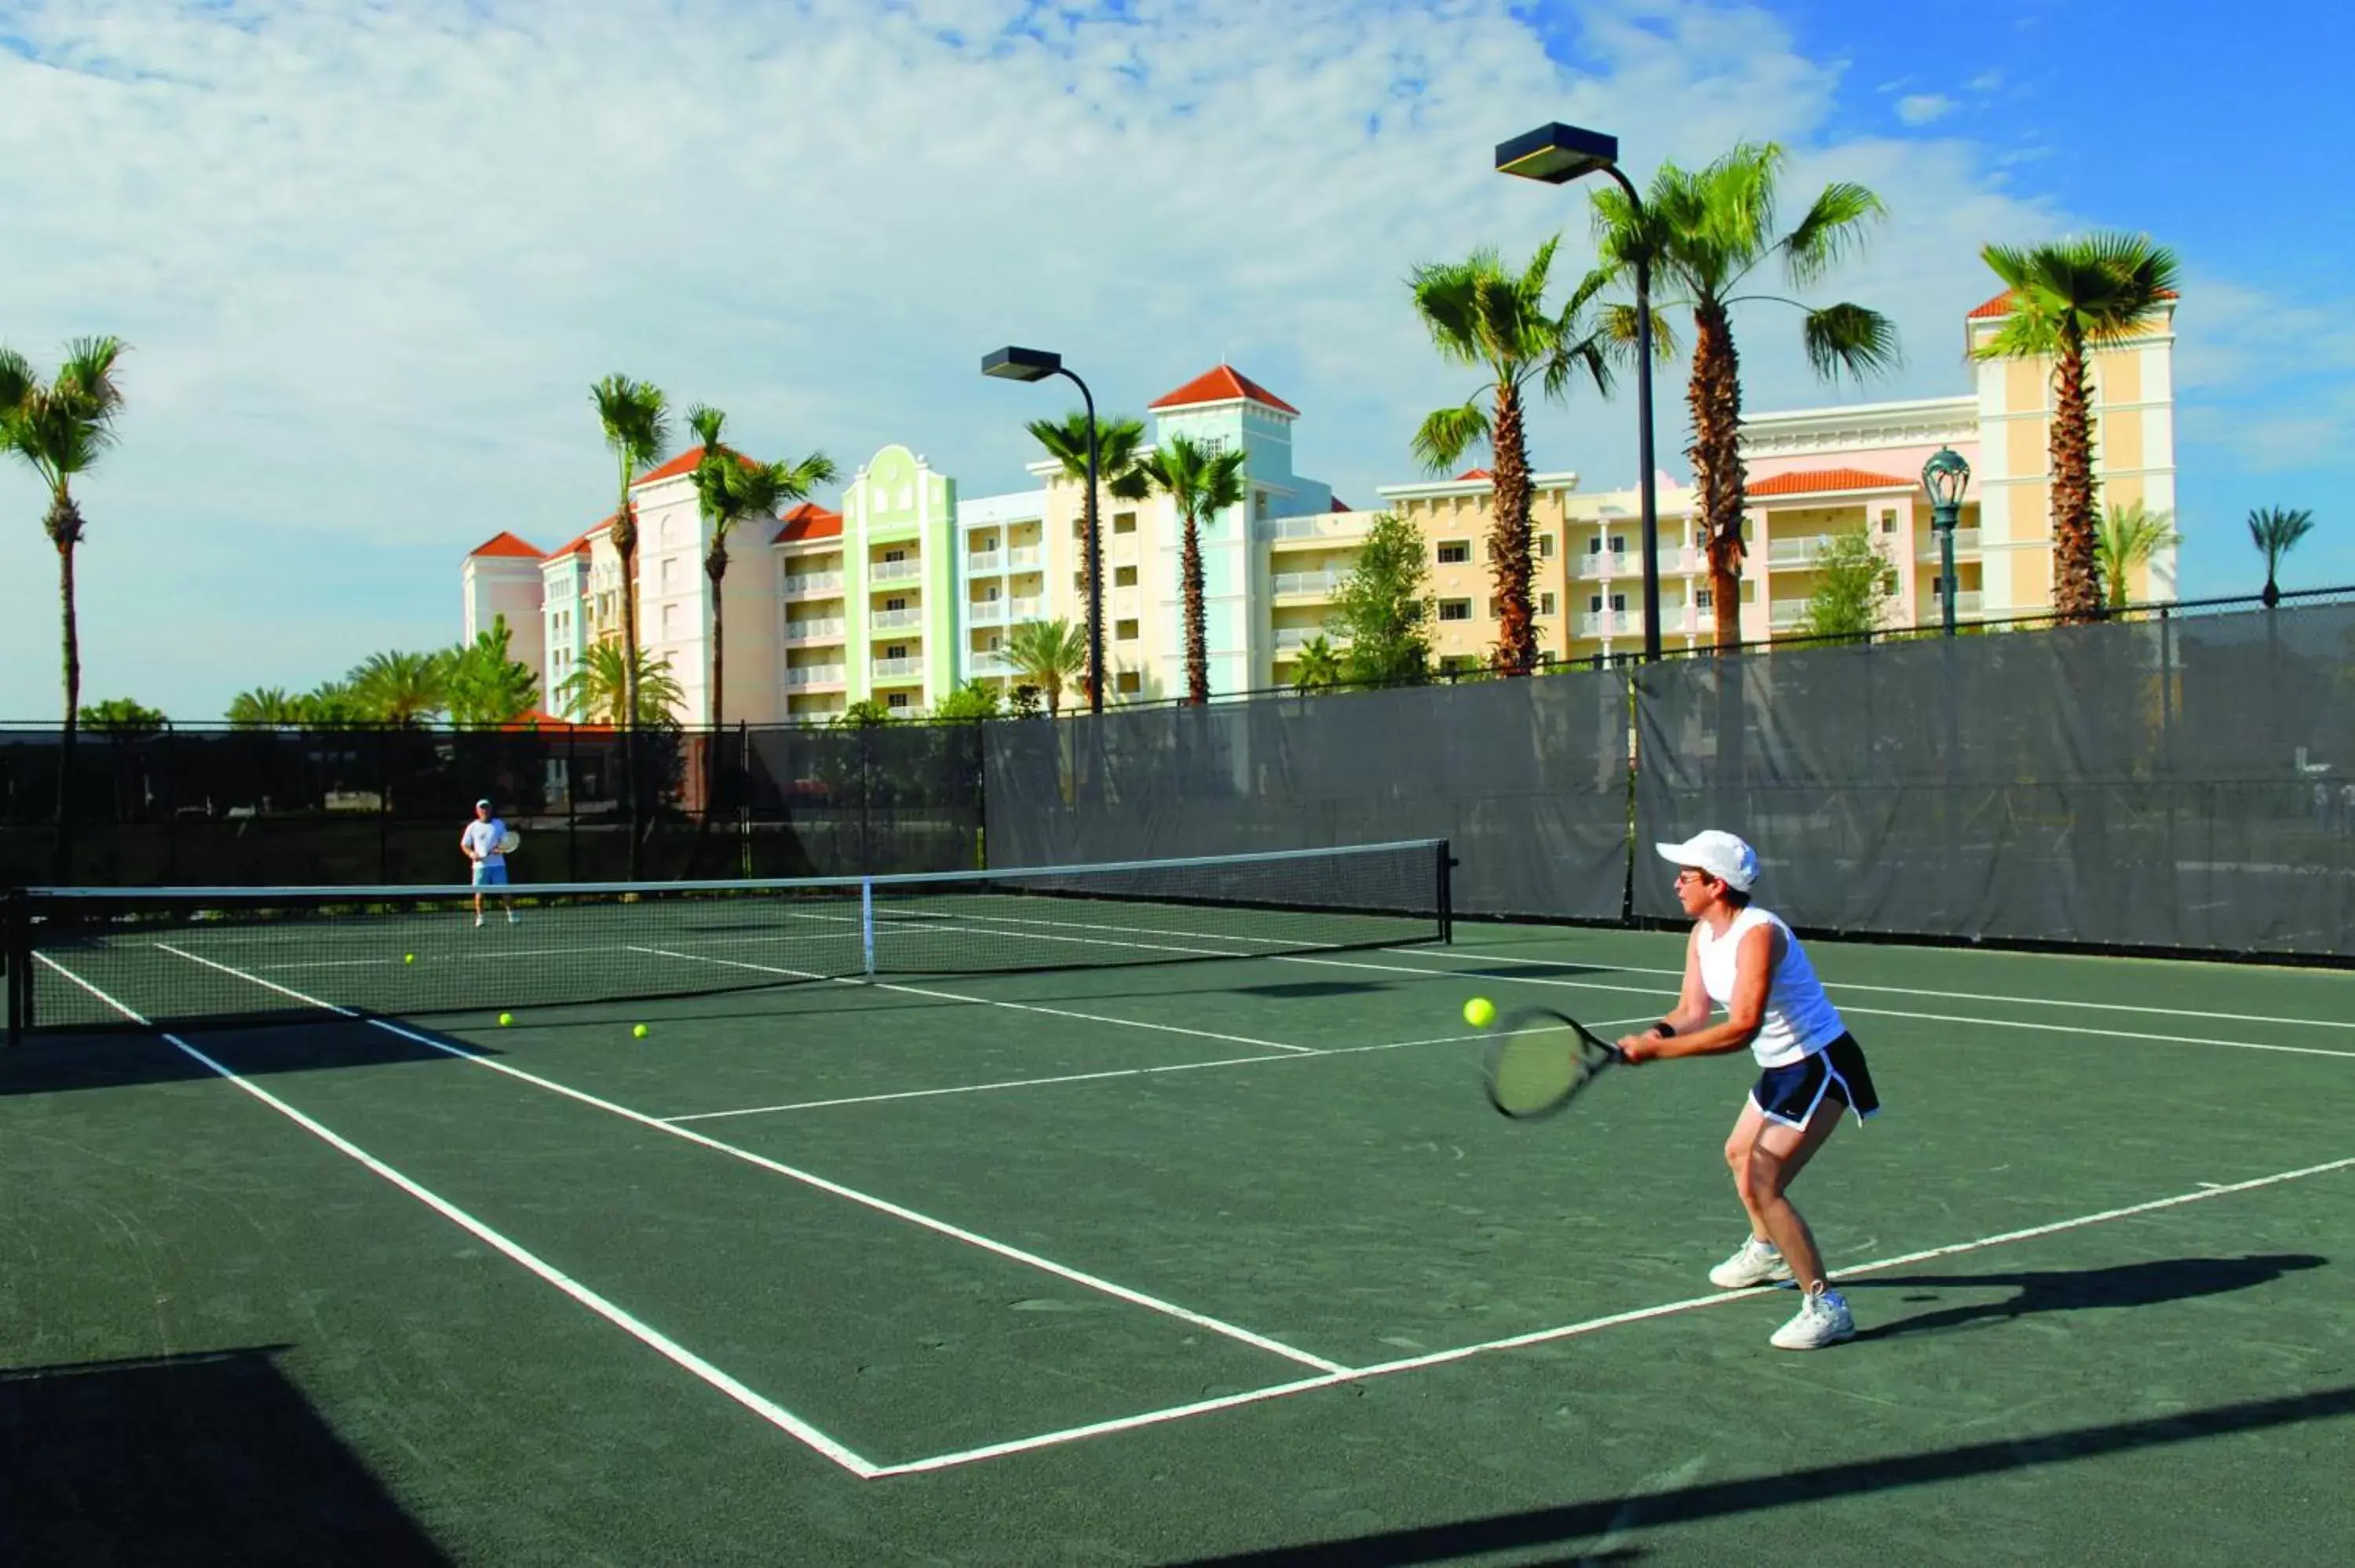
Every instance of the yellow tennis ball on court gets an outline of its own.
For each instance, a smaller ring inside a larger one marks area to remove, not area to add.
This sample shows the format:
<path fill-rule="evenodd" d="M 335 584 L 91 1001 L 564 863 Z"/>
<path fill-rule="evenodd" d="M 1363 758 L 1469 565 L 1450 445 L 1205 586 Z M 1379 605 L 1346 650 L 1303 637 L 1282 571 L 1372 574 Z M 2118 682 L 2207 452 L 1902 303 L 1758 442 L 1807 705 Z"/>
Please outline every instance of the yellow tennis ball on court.
<path fill-rule="evenodd" d="M 646 1037 L 649 1032 L 647 1025 L 639 1022 L 633 1027 L 633 1037 L 641 1038 Z"/>
<path fill-rule="evenodd" d="M 498 1016 L 498 1023 L 503 1027 L 511 1025 L 513 1022 L 513 1013 L 502 1012 Z"/>
<path fill-rule="evenodd" d="M 1465 1021 L 1475 1028 L 1486 1029 L 1493 1023 L 1497 1012 L 1493 1002 L 1486 998 L 1476 997 L 1470 1000 L 1465 1004 L 1463 1012 Z"/>
<path fill-rule="evenodd" d="M 415 956 L 413 953 L 404 954 L 404 964 L 413 964 L 415 961 Z"/>

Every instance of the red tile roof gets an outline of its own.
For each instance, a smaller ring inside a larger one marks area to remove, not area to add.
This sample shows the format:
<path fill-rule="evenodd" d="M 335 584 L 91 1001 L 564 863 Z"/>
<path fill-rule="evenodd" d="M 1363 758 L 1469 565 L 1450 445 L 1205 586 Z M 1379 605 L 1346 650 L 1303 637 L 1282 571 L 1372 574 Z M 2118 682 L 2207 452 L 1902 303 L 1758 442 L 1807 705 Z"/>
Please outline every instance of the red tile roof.
<path fill-rule="evenodd" d="M 1476 467 L 1455 476 L 1455 482 L 1460 482 L 1493 479 L 1491 471 Z"/>
<path fill-rule="evenodd" d="M 1998 318 L 2011 314 L 2011 291 L 2008 290 L 1967 312 L 1966 320 L 1977 320 Z M 2173 301 L 2178 297 L 2174 291 L 2163 291 L 2158 297 Z"/>
<path fill-rule="evenodd" d="M 585 555 L 590 553 L 591 543 L 594 539 L 610 529 L 615 518 L 610 514 L 596 525 L 581 535 L 549 554 L 544 559 L 551 561 L 577 554 Z"/>
<path fill-rule="evenodd" d="M 1748 496 L 1781 496 L 1913 487 L 1913 480 L 1848 468 L 1788 472 L 1745 484 Z"/>
<path fill-rule="evenodd" d="M 537 560 L 541 559 L 541 551 L 511 532 L 503 531 L 470 553 L 470 557 L 512 557 Z"/>
<path fill-rule="evenodd" d="M 1147 405 L 1151 410 L 1242 399 L 1255 401 L 1278 411 L 1297 416 L 1299 411 L 1272 392 L 1223 364 Z"/>
<path fill-rule="evenodd" d="M 506 722 L 500 728 L 510 732 L 538 730 L 594 732 L 610 732 L 611 726 L 600 724 L 576 724 L 542 711 L 533 710 Z"/>
<path fill-rule="evenodd" d="M 815 503 L 805 502 L 783 515 L 783 524 L 773 543 L 783 545 L 840 536 L 844 525 L 841 514 L 827 511 Z"/>
<path fill-rule="evenodd" d="M 705 449 L 699 445 L 684 452 L 645 473 L 632 482 L 634 488 L 690 473 L 701 461 Z"/>

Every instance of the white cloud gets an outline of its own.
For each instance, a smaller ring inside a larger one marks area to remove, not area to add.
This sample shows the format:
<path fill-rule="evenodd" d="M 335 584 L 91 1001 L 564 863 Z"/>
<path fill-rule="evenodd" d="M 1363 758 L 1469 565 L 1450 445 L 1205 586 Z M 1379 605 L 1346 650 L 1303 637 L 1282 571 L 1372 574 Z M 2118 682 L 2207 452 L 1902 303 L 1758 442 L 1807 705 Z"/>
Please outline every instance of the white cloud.
<path fill-rule="evenodd" d="M 503 0 L 74 0 L 16 13 L 16 53 L 0 52 L 0 208 L 11 214 L 0 334 L 44 361 L 73 333 L 117 331 L 132 342 L 123 446 L 86 485 L 90 684 L 201 716 L 247 683 L 310 684 L 378 646 L 454 639 L 460 553 L 503 527 L 550 546 L 602 514 L 611 481 L 585 389 L 617 368 L 726 408 L 748 448 L 859 462 L 886 441 L 907 440 L 975 494 L 1027 484 L 1021 420 L 1060 409 L 1060 395 L 983 381 L 977 356 L 1008 340 L 1060 348 L 1111 408 L 1131 411 L 1225 355 L 1303 408 L 1296 460 L 1354 503 L 1413 474 L 1407 440 L 1421 414 L 1471 389 L 1433 357 L 1404 305 L 1410 267 L 1491 241 L 1518 256 L 1563 228 L 1565 278 L 1588 260 L 1584 198 L 1494 175 L 1492 143 L 1550 118 L 1614 129 L 1640 176 L 1664 156 L 1698 164 L 1746 137 L 1792 148 L 1794 206 L 1827 177 L 1863 178 L 1893 203 L 1892 224 L 1831 289 L 1891 312 L 1906 335 L 1909 368 L 1864 396 L 1962 391 L 1959 313 L 1988 291 L 1977 247 L 2063 228 L 2062 215 L 2006 193 L 1967 143 L 1892 138 L 1827 143 L 1839 64 L 1806 58 L 1764 9 L 1700 0 L 1595 0 L 1579 12 L 1581 72 L 1552 64 L 1511 0 L 1150 0 L 1040 8 L 1014 0 L 810 0 L 790 8 L 696 0 L 598 0 L 549 9 Z M 52 558 L 33 525 L 40 496 L 26 478 L 0 478 L 0 717 L 53 706 Z M 1634 474 L 1631 399 L 1538 416 L 1537 458 L 1614 484 Z M 1790 312 L 1760 306 L 1740 327 L 1753 407 L 1815 400 Z M 1675 375 L 1660 381 L 1662 452 L 1684 444 Z"/>
<path fill-rule="evenodd" d="M 1940 94 L 1910 94 L 1900 98 L 1894 106 L 1899 120 L 1910 126 L 1927 124 L 1945 116 L 1956 106 L 1954 100 Z"/>

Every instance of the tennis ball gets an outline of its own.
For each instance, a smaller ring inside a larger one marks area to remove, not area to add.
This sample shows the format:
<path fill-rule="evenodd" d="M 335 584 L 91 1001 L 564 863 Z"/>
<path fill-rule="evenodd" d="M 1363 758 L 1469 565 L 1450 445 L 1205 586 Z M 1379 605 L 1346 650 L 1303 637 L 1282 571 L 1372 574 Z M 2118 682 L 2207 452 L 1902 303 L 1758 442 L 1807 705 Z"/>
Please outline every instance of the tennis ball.
<path fill-rule="evenodd" d="M 498 1016 L 498 1023 L 503 1027 L 511 1025 L 513 1022 L 513 1013 L 502 1012 Z"/>
<path fill-rule="evenodd" d="M 404 954 L 404 964 L 413 964 L 415 961 L 415 956 L 413 953 Z"/>
<path fill-rule="evenodd" d="M 636 1038 L 645 1038 L 649 1033 L 647 1025 L 639 1022 L 633 1027 L 633 1035 Z"/>
<path fill-rule="evenodd" d="M 1465 1021 L 1475 1028 L 1485 1029 L 1494 1023 L 1497 1010 L 1493 1002 L 1485 998 L 1476 997 L 1465 1002 L 1463 1012 Z"/>

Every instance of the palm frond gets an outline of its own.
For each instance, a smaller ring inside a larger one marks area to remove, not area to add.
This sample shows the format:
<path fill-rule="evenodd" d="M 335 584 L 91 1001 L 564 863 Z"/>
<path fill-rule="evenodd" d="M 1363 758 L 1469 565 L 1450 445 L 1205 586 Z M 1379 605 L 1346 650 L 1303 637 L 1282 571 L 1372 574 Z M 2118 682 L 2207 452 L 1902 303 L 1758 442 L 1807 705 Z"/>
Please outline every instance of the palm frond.
<path fill-rule="evenodd" d="M 1889 317 L 1862 306 L 1843 302 L 1807 313 L 1803 327 L 1803 342 L 1809 364 L 1819 376 L 1831 381 L 1844 374 L 1859 379 L 1893 368 L 1902 362 L 1896 328 Z"/>
<path fill-rule="evenodd" d="M 1474 445 L 1488 440 L 1493 428 L 1489 412 L 1476 398 L 1455 408 L 1438 410 L 1427 416 L 1412 440 L 1412 453 L 1428 472 L 1440 473 L 1453 468 Z"/>
<path fill-rule="evenodd" d="M 727 415 L 722 410 L 698 402 L 690 408 L 687 416 L 688 428 L 695 433 L 698 444 L 709 452 L 721 449 Z"/>
<path fill-rule="evenodd" d="M 1886 218 L 1886 207 L 1876 194 L 1861 185 L 1842 182 L 1828 185 L 1780 245 L 1785 257 L 1786 274 L 1795 287 L 1806 289 L 1821 280 L 1832 267 L 1860 250 L 1871 226 Z"/>

